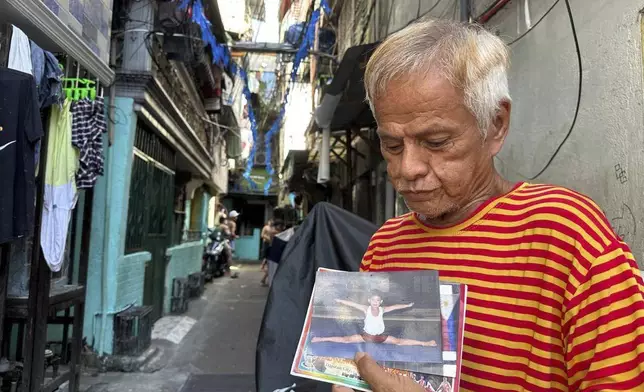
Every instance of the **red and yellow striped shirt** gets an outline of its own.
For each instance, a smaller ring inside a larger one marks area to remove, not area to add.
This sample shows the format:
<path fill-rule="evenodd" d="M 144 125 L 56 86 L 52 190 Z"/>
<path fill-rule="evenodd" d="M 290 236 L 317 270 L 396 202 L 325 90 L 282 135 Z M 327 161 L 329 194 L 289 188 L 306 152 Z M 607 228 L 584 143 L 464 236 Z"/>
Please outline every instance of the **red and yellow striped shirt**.
<path fill-rule="evenodd" d="M 462 366 L 461 390 L 469 391 L 644 391 L 644 294 L 640 273 L 629 248 L 614 233 L 605 216 L 594 202 L 582 195 L 561 187 L 521 183 L 506 195 L 488 201 L 464 222 L 449 228 L 433 228 L 424 224 L 412 213 L 390 220 L 374 234 L 362 263 L 361 271 L 389 271 L 419 269 L 440 270 L 441 279 L 468 284 L 468 292 Z"/>

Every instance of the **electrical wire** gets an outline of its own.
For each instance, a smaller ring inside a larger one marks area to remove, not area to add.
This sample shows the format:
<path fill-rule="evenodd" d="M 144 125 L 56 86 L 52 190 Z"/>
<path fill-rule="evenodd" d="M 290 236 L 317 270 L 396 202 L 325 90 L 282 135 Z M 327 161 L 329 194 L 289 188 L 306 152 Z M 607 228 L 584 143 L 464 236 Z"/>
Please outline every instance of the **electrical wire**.
<path fill-rule="evenodd" d="M 361 35 L 360 43 L 358 44 L 362 45 L 366 36 L 366 32 L 370 24 L 373 11 L 374 11 L 377 0 L 373 0 L 369 11 L 367 16 L 367 20 L 363 28 Z M 419 10 L 420 8 L 420 0 L 419 1 Z"/>
<path fill-rule="evenodd" d="M 241 135 L 238 131 L 242 128 L 237 127 L 233 127 L 227 126 L 211 120 L 206 117 L 201 117 L 202 120 L 206 122 L 228 131 L 230 131 L 234 134 L 239 137 L 241 137 Z"/>
<path fill-rule="evenodd" d="M 551 164 L 571 135 L 576 124 L 579 112 L 582 93 L 583 68 L 580 47 L 578 40 L 577 33 L 569 0 L 564 0 L 569 18 L 576 51 L 578 66 L 578 76 L 579 78 L 576 107 L 571 125 L 567 133 L 547 162 L 541 170 L 535 175 L 531 177 L 527 177 L 528 180 L 534 180 L 545 172 Z"/>
<path fill-rule="evenodd" d="M 410 25 L 415 22 L 423 18 L 433 11 L 443 0 L 437 0 L 435 4 L 427 11 L 422 14 L 418 17 L 409 21 L 406 25 L 390 33 L 394 34 L 402 30 Z M 390 9 L 390 19 L 392 14 Z M 390 34 L 386 33 L 386 37 Z M 387 29 L 389 25 L 389 23 L 388 22 Z M 457 1 L 455 1 L 456 5 Z M 393 1 L 392 4 L 393 6 Z"/>
<path fill-rule="evenodd" d="M 554 8 L 560 1 L 561 0 L 558 0 L 554 1 L 550 8 L 546 11 L 536 23 L 523 33 L 508 43 L 506 44 L 510 46 L 514 44 L 523 38 L 528 34 L 542 22 L 545 18 Z"/>
<path fill-rule="evenodd" d="M 391 0 L 391 4 L 389 10 L 389 14 L 385 31 L 385 37 L 389 35 L 389 27 L 391 22 L 391 18 L 393 14 L 393 8 L 396 0 Z M 440 1 L 442 0 L 437 0 Z"/>
<path fill-rule="evenodd" d="M 458 0 L 454 0 L 452 6 L 449 6 L 445 8 L 445 9 L 438 18 L 438 19 L 442 19 L 446 17 L 450 12 L 451 10 L 452 14 L 452 19 L 456 19 L 456 14 L 458 10 L 459 2 Z"/>
<path fill-rule="evenodd" d="M 437 0 L 435 4 L 427 11 L 425 12 L 414 20 L 410 21 L 407 25 L 407 26 L 412 23 L 420 19 L 421 19 L 433 11 L 437 6 L 441 4 L 443 0 Z M 455 5 L 457 2 L 458 1 L 455 1 Z"/>

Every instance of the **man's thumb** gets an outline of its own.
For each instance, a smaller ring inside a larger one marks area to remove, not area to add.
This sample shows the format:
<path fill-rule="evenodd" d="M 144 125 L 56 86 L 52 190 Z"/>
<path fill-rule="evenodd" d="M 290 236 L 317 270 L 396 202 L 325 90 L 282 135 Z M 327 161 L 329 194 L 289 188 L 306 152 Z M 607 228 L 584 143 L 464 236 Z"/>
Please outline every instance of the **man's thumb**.
<path fill-rule="evenodd" d="M 355 357 L 355 361 L 359 372 L 362 378 L 373 388 L 376 386 L 385 386 L 388 382 L 389 375 L 368 355 L 364 353 L 357 353 Z"/>

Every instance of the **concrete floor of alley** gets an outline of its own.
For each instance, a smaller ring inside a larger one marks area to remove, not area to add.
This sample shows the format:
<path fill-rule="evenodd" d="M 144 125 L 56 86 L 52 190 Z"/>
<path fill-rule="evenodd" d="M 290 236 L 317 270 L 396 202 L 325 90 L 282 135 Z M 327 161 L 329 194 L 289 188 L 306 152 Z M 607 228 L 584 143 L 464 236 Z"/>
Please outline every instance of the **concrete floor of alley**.
<path fill-rule="evenodd" d="M 154 366 L 159 369 L 150 373 L 113 373 L 85 374 L 82 379 L 81 391 L 92 392 L 144 392 L 148 391 L 163 392 L 254 392 L 255 349 L 268 289 L 260 286 L 261 272 L 258 265 L 241 265 L 239 269 L 240 275 L 238 279 L 220 278 L 207 285 L 202 297 L 191 301 L 189 311 L 182 315 L 163 318 L 155 328 L 153 345 L 159 349 Z"/>

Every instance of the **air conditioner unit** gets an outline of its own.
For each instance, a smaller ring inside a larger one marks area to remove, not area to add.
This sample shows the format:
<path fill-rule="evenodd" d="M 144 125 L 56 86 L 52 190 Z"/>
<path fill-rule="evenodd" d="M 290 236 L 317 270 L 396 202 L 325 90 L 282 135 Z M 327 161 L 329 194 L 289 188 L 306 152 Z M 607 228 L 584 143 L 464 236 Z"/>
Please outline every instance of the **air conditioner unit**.
<path fill-rule="evenodd" d="M 158 5 L 158 22 L 161 27 L 165 29 L 171 29 L 176 28 L 188 21 L 188 13 L 184 10 L 178 10 L 178 2 L 160 2 Z"/>

